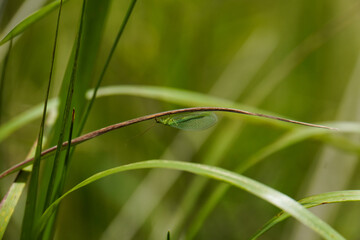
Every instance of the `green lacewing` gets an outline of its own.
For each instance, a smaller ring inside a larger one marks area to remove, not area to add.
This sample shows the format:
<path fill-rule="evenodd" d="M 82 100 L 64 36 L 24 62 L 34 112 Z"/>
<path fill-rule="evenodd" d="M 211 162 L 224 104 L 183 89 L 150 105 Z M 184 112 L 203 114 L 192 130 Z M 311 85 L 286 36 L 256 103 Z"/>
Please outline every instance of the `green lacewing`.
<path fill-rule="evenodd" d="M 215 113 L 211 112 L 191 112 L 193 113 L 176 114 L 162 117 L 156 118 L 156 122 L 172 127 L 177 128 L 183 130 L 204 130 L 211 127 L 216 124 L 217 120 L 217 117 Z"/>

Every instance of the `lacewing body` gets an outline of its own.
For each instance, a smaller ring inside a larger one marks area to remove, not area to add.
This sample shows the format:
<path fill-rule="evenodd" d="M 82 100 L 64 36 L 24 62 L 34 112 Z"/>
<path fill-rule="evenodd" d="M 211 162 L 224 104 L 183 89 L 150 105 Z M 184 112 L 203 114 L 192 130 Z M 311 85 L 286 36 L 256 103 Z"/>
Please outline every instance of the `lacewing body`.
<path fill-rule="evenodd" d="M 162 117 L 156 118 L 156 122 L 172 127 L 177 128 L 183 130 L 204 130 L 209 128 L 215 125 L 217 121 L 217 117 L 215 113 L 211 112 L 191 112 L 193 113 L 176 114 Z"/>

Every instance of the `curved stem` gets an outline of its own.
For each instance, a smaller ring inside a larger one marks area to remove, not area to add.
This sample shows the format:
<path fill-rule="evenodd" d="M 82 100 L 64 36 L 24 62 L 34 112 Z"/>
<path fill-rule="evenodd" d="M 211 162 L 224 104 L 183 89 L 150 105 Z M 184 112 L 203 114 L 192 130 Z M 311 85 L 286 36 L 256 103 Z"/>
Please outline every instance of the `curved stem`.
<path fill-rule="evenodd" d="M 172 110 L 153 114 L 148 115 L 115 124 L 99 129 L 76 138 L 71 141 L 71 147 L 81 143 L 114 130 L 131 125 L 137 123 L 153 119 L 157 120 L 156 119 L 163 116 L 181 113 L 202 111 L 225 112 L 229 112 L 260 117 L 267 118 L 290 123 L 311 127 L 322 128 L 330 130 L 338 130 L 338 129 L 330 127 L 314 124 L 302 122 L 274 116 L 257 113 L 254 113 L 242 110 L 230 108 L 216 107 L 195 107 L 193 108 L 188 108 Z M 34 158 L 29 158 L 24 161 L 17 164 L 0 174 L 0 179 L 26 166 L 31 164 Z M 43 151 L 40 155 L 43 157 L 56 150 L 58 146 L 54 146 L 50 148 Z M 62 149 L 68 145 L 68 141 L 62 143 Z"/>

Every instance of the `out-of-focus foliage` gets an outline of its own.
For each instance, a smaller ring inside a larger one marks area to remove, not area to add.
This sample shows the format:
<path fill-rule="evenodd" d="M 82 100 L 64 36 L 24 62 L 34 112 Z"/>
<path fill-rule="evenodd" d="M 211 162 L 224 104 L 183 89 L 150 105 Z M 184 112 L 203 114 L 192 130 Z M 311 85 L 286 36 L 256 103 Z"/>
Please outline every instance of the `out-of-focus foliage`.
<path fill-rule="evenodd" d="M 309 122 L 332 121 L 359 121 L 360 66 L 359 5 L 355 0 L 284 1 L 241 1 L 237 0 L 191 1 L 139 0 L 114 55 L 102 85 L 150 85 L 171 87 L 189 90 L 227 99 L 299 120 Z M 173 240 L 180 234 L 185 234 L 197 224 L 197 214 L 218 184 L 213 181 L 203 182 L 193 175 L 166 170 L 147 170 L 115 175 L 90 185 L 63 201 L 58 218 L 55 239 L 113 239 L 119 239 L 165 239 L 169 229 Z M 199 132 L 186 133 L 149 122 L 131 126 L 103 136 L 78 146 L 73 156 L 65 188 L 68 189 L 96 172 L 116 166 L 139 161 L 163 158 L 212 164 L 232 170 L 286 133 L 283 129 L 263 124 L 231 119 L 219 116 L 220 120 L 215 129 Z M 296 199 L 325 192 L 359 188 L 357 154 L 328 146 L 329 139 L 308 139 L 273 154 L 244 174 Z M 36 23 L 15 39 L 7 68 L 0 125 L 43 101 L 47 84 L 56 18 L 55 10 Z M 247 239 L 277 212 L 277 208 L 244 192 L 230 188 L 200 226 L 195 239 Z M 150 99 L 124 95 L 99 98 L 95 101 L 84 132 L 140 116 L 183 106 Z M 82 0 L 70 0 L 63 7 L 51 97 L 57 97 L 76 36 Z M 23 160 L 38 135 L 40 120 L 36 120 L 17 131 L 0 143 L 0 165 L 1 171 Z M 359 236 L 358 219 L 360 208 L 358 202 L 319 207 L 321 217 L 347 238 L 354 239 Z M 93 82 L 97 80 L 130 1 L 112 0 L 93 73 L 88 76 Z M 318 239 L 293 220 L 287 220 L 267 232 L 265 239 Z M 0 38 L 4 37 L 6 27 L 23 2 L 42 2 L 37 0 L 19 1 L 6 0 L 0 3 Z M 4 239 L 18 239 L 25 198 L 21 198 Z M 0 195 L 4 197 L 12 177 L 0 181 Z M 0 63 L 7 49 L 6 44 L 0 48 Z M 344 136 L 357 146 L 357 136 Z M 56 116 L 48 115 L 49 127 Z M 192 204 L 185 216 L 180 215 Z"/>

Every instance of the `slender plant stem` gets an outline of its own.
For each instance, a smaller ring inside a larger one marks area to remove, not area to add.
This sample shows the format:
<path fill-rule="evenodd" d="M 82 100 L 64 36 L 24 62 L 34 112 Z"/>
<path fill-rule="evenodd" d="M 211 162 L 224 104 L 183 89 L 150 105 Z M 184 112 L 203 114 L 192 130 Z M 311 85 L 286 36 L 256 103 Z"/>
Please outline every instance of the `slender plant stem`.
<path fill-rule="evenodd" d="M 34 223 L 37 221 L 36 215 L 38 198 L 37 194 L 38 192 L 38 188 L 40 169 L 40 165 L 42 149 L 45 121 L 46 119 L 47 105 L 50 92 L 56 51 L 58 36 L 60 19 L 63 1 L 60 0 L 60 4 L 58 13 L 56 29 L 51 62 L 48 84 L 46 93 L 44 106 L 42 119 L 39 132 L 35 154 L 33 167 L 31 175 L 29 185 L 25 211 L 23 219 L 23 224 L 21 234 L 21 239 L 28 239 L 33 237 L 32 235 Z"/>
<path fill-rule="evenodd" d="M 12 45 L 13 41 L 11 40 L 5 57 L 4 59 L 2 71 L 0 81 L 0 124 L 2 119 L 3 114 L 3 110 L 4 92 L 4 86 L 6 74 L 7 67 L 9 60 L 10 52 L 12 48 Z"/>
<path fill-rule="evenodd" d="M 72 120 L 71 122 L 69 134 L 68 141 L 71 144 L 68 144 L 67 148 L 66 157 L 65 155 L 64 169 L 62 172 L 62 176 L 61 185 L 59 189 L 61 190 L 61 191 L 59 191 L 56 197 L 58 198 L 61 194 L 62 188 L 63 189 L 66 177 L 66 175 L 68 171 L 70 156 L 70 154 L 72 139 L 73 130 L 75 118 L 75 109 L 73 109 L 72 116 Z"/>
<path fill-rule="evenodd" d="M 62 174 L 60 170 L 64 163 L 57 160 L 60 158 L 60 154 L 62 143 L 64 140 L 65 130 L 68 120 L 70 113 L 70 109 L 73 95 L 74 91 L 74 85 L 77 78 L 78 61 L 81 41 L 82 40 L 84 16 L 85 16 L 86 2 L 88 0 L 83 0 L 80 24 L 78 31 L 74 61 L 72 69 L 71 77 L 67 94 L 65 108 L 62 115 L 63 117 L 61 124 L 61 133 L 60 131 L 58 142 L 54 159 L 54 166 L 53 166 L 45 203 L 45 209 L 49 206 L 56 197 L 60 183 L 61 176 Z"/>
<path fill-rule="evenodd" d="M 241 114 L 260 117 L 272 119 L 289 123 L 296 124 L 304 126 L 320 128 L 331 130 L 339 130 L 336 128 L 328 127 L 326 126 L 308 123 L 298 121 L 279 117 L 257 113 L 254 113 L 242 110 L 232 108 L 214 107 L 196 107 L 192 108 L 188 108 L 172 110 L 153 114 L 148 115 L 115 124 L 99 129 L 76 138 L 71 141 L 71 147 L 81 143 L 104 134 L 111 131 L 124 127 L 137 123 L 169 115 L 181 113 L 186 113 L 203 111 L 222 112 L 228 112 Z M 17 164 L 0 174 L 0 179 L 28 165 L 32 163 L 33 159 L 34 158 L 30 158 L 18 164 Z M 57 145 L 45 150 L 41 154 L 41 156 L 45 156 L 54 151 L 57 150 Z M 62 143 L 62 149 L 68 145 L 68 141 Z"/>
<path fill-rule="evenodd" d="M 109 65 L 116 48 L 119 41 L 123 33 L 129 19 L 131 15 L 137 0 L 132 0 L 130 4 L 120 28 L 112 46 L 109 54 L 107 58 L 104 66 L 95 87 L 91 98 L 87 106 L 84 114 L 81 120 L 78 132 L 77 131 L 77 135 L 78 137 L 81 133 L 84 127 L 89 114 L 96 97 L 97 92 L 101 84 Z"/>

